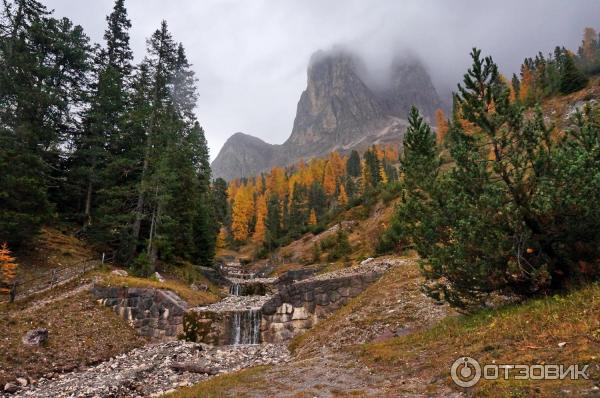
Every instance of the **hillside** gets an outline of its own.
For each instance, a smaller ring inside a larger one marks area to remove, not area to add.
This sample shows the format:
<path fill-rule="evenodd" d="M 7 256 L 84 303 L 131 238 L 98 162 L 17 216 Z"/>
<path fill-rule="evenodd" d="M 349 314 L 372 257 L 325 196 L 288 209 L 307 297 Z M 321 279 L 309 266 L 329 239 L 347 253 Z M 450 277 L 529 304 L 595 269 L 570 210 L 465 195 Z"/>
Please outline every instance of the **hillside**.
<path fill-rule="evenodd" d="M 260 367 L 218 377 L 168 396 L 173 397 L 298 397 L 331 396 L 391 397 L 449 397 L 470 396 L 493 397 L 534 397 L 597 396 L 600 373 L 597 354 L 600 347 L 600 291 L 597 285 L 571 294 L 536 300 L 520 305 L 485 311 L 472 315 L 458 315 L 424 297 L 419 290 L 421 278 L 413 260 L 407 259 L 405 264 L 394 269 L 333 316 L 297 338 L 290 345 L 296 355 L 290 363 L 269 367 Z M 459 390 L 448 377 L 452 361 L 463 355 L 468 355 L 486 363 L 569 363 L 590 364 L 590 380 L 553 382 L 545 381 L 481 381 L 474 390 Z"/>

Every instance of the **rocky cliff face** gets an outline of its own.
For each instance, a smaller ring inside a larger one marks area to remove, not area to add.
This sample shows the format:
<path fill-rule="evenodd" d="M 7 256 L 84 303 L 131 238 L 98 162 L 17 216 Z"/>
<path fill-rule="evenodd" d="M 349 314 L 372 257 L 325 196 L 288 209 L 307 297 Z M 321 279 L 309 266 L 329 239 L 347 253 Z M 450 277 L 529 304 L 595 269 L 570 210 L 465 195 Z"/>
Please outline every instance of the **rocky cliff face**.
<path fill-rule="evenodd" d="M 354 149 L 363 149 L 373 144 L 400 142 L 405 129 L 408 111 L 414 103 L 426 117 L 431 117 L 441 103 L 429 76 L 423 66 L 416 59 L 398 58 L 393 62 L 389 78 L 384 84 L 368 85 L 368 72 L 359 56 L 345 50 L 337 49 L 329 52 L 317 52 L 311 59 L 307 75 L 307 87 L 300 97 L 291 135 L 283 145 L 275 146 L 251 136 L 237 133 L 228 140 L 212 165 L 214 176 L 229 179 L 254 175 L 273 166 L 286 166 L 301 158 L 319 157 L 335 150 L 345 152 Z"/>
<path fill-rule="evenodd" d="M 362 132 L 364 128 L 369 122 L 380 119 L 385 116 L 384 110 L 377 98 L 358 76 L 359 69 L 364 69 L 362 63 L 355 55 L 339 51 L 334 53 L 327 53 L 319 52 L 313 55 L 308 71 L 307 88 L 302 94 L 297 107 L 297 111 L 291 136 L 284 145 L 290 149 L 308 153 L 312 153 L 315 148 L 319 148 L 324 144 L 327 148 L 334 144 L 346 144 Z"/>
<path fill-rule="evenodd" d="M 374 89 L 381 101 L 386 113 L 402 118 L 406 119 L 412 105 L 416 106 L 422 114 L 432 119 L 436 109 L 441 108 L 442 104 L 438 95 L 426 70 L 418 60 L 413 58 L 396 58 L 393 62 L 391 67 L 389 84 L 378 89 Z"/>

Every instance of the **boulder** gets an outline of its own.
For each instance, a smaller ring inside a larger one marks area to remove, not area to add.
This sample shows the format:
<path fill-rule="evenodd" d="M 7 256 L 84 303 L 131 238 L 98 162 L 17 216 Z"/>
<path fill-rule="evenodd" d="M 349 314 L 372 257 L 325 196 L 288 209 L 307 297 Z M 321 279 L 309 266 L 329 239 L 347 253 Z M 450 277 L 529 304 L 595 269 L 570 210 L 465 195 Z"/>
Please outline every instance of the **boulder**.
<path fill-rule="evenodd" d="M 365 265 L 369 263 L 375 259 L 372 257 L 370 257 L 366 259 L 361 262 L 360 265 Z"/>
<path fill-rule="evenodd" d="M 198 291 L 208 291 L 209 289 L 207 285 L 202 283 L 196 282 L 189 287 L 193 290 Z"/>
<path fill-rule="evenodd" d="M 162 276 L 162 275 L 157 272 L 156 273 L 155 271 L 154 276 L 158 282 L 162 282 L 161 283 L 165 281 L 165 280 Z"/>
<path fill-rule="evenodd" d="M 128 276 L 128 272 L 124 270 L 118 269 L 114 270 L 110 273 L 113 275 L 121 277 L 126 277 Z"/>
<path fill-rule="evenodd" d="M 15 393 L 19 390 L 19 386 L 15 383 L 9 382 L 4 385 L 4 392 L 11 394 Z"/>
<path fill-rule="evenodd" d="M 30 346 L 38 346 L 42 345 L 46 343 L 48 339 L 48 330 L 44 328 L 37 328 L 27 332 L 22 339 L 23 344 Z"/>
<path fill-rule="evenodd" d="M 20 377 L 16 379 L 18 383 L 21 387 L 26 387 L 28 384 L 28 379 L 21 377 Z"/>

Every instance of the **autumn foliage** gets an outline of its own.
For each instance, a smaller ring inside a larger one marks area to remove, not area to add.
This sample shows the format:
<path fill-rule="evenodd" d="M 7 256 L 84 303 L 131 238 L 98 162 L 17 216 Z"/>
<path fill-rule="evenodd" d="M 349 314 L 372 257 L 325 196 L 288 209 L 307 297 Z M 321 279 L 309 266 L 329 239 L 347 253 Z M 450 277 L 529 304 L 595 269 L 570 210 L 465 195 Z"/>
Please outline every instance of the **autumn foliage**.
<path fill-rule="evenodd" d="M 8 293 L 9 289 L 7 287 L 11 285 L 15 281 L 16 277 L 17 266 L 16 259 L 12 257 L 11 252 L 8 247 L 7 243 L 3 243 L 0 249 L 0 279 L 2 287 L 0 291 L 4 293 Z"/>
<path fill-rule="evenodd" d="M 228 229 L 234 242 L 245 242 L 249 240 L 257 244 L 264 244 L 268 247 L 274 247 L 282 237 L 294 237 L 326 220 L 326 215 L 343 209 L 354 199 L 359 199 L 364 192 L 397 180 L 397 168 L 399 156 L 398 145 L 373 145 L 365 152 L 362 160 L 333 152 L 323 158 L 315 158 L 308 161 L 301 160 L 288 167 L 274 167 L 268 172 L 254 177 L 235 180 L 230 182 L 227 191 L 231 213 L 231 222 Z M 356 175 L 357 162 L 364 169 L 362 174 Z"/>

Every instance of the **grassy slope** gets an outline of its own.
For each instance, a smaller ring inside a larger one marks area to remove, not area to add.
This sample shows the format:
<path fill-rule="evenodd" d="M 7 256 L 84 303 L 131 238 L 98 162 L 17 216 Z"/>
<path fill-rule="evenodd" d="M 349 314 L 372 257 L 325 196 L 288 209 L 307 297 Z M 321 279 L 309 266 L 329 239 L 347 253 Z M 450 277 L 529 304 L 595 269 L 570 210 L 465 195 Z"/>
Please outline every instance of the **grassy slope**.
<path fill-rule="evenodd" d="M 487 310 L 473 315 L 448 318 L 427 331 L 361 347 L 356 351 L 362 360 L 381 368 L 400 367 L 405 372 L 421 372 L 449 383 L 449 366 L 458 356 L 467 355 L 485 363 L 566 364 L 590 364 L 590 381 L 534 381 L 518 382 L 514 381 L 480 382 L 474 391 L 478 397 L 544 397 L 561 396 L 567 391 L 577 397 L 600 383 L 600 285 L 596 284 L 563 296 L 553 296 L 495 310 Z M 562 342 L 567 342 L 562 349 L 557 345 Z"/>
<path fill-rule="evenodd" d="M 108 267 L 91 272 L 63 285 L 12 304 L 0 303 L 0 386 L 21 376 L 38 378 L 46 374 L 65 372 L 83 366 L 94 364 L 148 343 L 110 309 L 97 304 L 91 294 L 83 291 L 68 298 L 62 297 L 84 284 L 99 280 L 109 285 L 158 288 L 171 290 L 192 305 L 203 305 L 219 300 L 220 290 L 189 265 L 172 267 L 172 272 L 163 274 L 168 278 L 163 283 L 150 279 L 112 276 Z M 93 257 L 94 253 L 86 243 L 57 229 L 46 227 L 31 247 L 25 247 L 18 253 L 19 277 L 26 279 L 53 268 L 67 267 Z M 27 331 L 39 327 L 48 328 L 50 338 L 45 347 L 26 347 L 21 342 L 21 338 Z M 208 286 L 208 291 L 197 291 L 190 288 L 189 278 Z"/>
<path fill-rule="evenodd" d="M 191 289 L 189 284 L 175 279 L 167 279 L 163 282 L 146 278 L 141 278 L 130 276 L 124 277 L 106 273 L 98 273 L 97 275 L 101 277 L 101 284 L 108 286 L 120 286 L 146 288 L 164 289 L 172 291 L 185 301 L 192 306 L 198 306 L 213 303 L 220 300 L 218 288 L 213 285 L 205 278 L 197 277 L 198 281 L 209 287 L 209 291 L 200 291 Z"/>
<path fill-rule="evenodd" d="M 44 227 L 37 238 L 29 245 L 21 248 L 15 255 L 19 264 L 18 273 L 18 279 L 25 280 L 34 277 L 40 273 L 51 269 L 67 267 L 93 258 L 100 259 L 100 255 L 96 253 L 84 242 L 56 228 L 48 227 Z"/>
<path fill-rule="evenodd" d="M 18 376 L 27 376 L 37 378 L 49 373 L 59 373 L 83 366 L 97 363 L 113 356 L 143 345 L 146 341 L 140 337 L 110 309 L 98 305 L 89 293 L 81 293 L 73 297 L 57 301 L 37 309 L 26 310 L 31 303 L 3 304 L 0 309 L 0 386 Z M 27 331 L 38 327 L 48 328 L 49 332 L 49 340 L 47 345 L 42 347 L 26 347 L 21 342 L 21 338 Z M 53 295 L 46 295 L 47 299 Z"/>
<path fill-rule="evenodd" d="M 563 296 L 549 297 L 495 310 L 487 310 L 474 314 L 447 317 L 431 327 L 426 326 L 437 319 L 431 316 L 428 323 L 424 318 L 424 308 L 431 304 L 414 289 L 419 279 L 412 265 L 391 272 L 331 317 L 292 341 L 291 348 L 295 351 L 296 359 L 291 364 L 246 370 L 232 374 L 218 377 L 171 395 L 175 398 L 192 397 L 260 396 L 273 391 L 273 380 L 292 373 L 295 378 L 314 372 L 314 362 L 308 358 L 321 358 L 327 352 L 343 353 L 335 371 L 351 370 L 352 363 L 383 377 L 389 383 L 371 387 L 372 396 L 396 397 L 399 391 L 435 396 L 447 396 L 448 391 L 462 392 L 451 383 L 449 371 L 452 362 L 460 356 L 469 355 L 483 363 L 568 364 L 590 364 L 590 381 L 515 381 L 481 382 L 473 389 L 463 391 L 469 396 L 494 397 L 538 397 L 581 396 L 592 391 L 593 385 L 600 385 L 600 285 L 593 285 Z M 389 330 L 404 324 L 412 333 L 398 337 L 378 337 L 384 341 L 347 346 L 354 339 L 363 337 L 357 330 L 379 330 L 375 325 L 386 325 Z M 280 387 L 281 396 L 310 396 L 314 389 Z M 333 396 L 367 396 L 365 391 L 341 391 Z M 330 366 L 322 370 L 324 374 L 334 371 Z M 559 349 L 559 342 L 568 343 Z"/>

